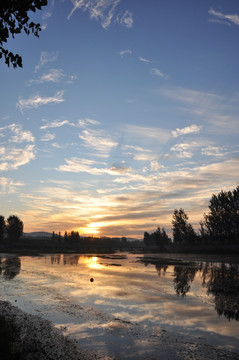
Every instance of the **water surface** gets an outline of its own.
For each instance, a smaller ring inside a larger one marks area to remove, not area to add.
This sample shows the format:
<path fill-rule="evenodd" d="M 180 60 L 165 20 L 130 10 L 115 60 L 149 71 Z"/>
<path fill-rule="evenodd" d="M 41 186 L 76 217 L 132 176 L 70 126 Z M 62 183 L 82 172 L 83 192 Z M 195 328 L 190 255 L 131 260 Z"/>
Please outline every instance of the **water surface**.
<path fill-rule="evenodd" d="M 214 345 L 237 352 L 239 337 L 239 267 L 237 257 L 196 257 L 192 255 L 138 255 L 122 253 L 115 255 L 47 255 L 35 257 L 2 254 L 0 264 L 1 273 L 0 282 L 1 299 L 8 300 L 27 312 L 44 316 L 67 333 L 76 337 L 81 346 L 98 352 L 103 358 L 117 356 L 122 359 L 142 357 L 154 358 L 159 341 L 173 333 L 175 341 L 180 337 L 190 338 L 205 344 Z"/>

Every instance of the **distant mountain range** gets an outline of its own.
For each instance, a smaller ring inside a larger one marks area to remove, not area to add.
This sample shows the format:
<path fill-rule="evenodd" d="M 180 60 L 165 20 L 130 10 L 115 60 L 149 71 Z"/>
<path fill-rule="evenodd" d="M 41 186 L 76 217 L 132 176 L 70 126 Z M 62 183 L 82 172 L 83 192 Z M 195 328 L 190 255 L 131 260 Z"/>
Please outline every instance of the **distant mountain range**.
<path fill-rule="evenodd" d="M 26 237 L 31 237 L 35 238 L 40 237 L 48 238 L 52 237 L 52 233 L 46 232 L 31 232 L 29 233 L 23 233 L 23 236 Z"/>

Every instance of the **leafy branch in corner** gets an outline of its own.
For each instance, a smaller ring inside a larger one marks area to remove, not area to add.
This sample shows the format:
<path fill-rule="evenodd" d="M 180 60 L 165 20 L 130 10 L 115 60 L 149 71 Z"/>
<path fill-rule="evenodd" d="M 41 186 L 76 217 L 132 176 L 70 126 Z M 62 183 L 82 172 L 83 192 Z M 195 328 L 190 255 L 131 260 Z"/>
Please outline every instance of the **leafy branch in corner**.
<path fill-rule="evenodd" d="M 5 58 L 5 62 L 9 67 L 11 63 L 14 68 L 18 67 L 22 67 L 22 57 L 18 54 L 13 54 L 12 52 L 5 48 L 4 43 L 7 43 L 9 37 L 15 38 L 15 35 L 20 33 L 24 31 L 28 35 L 32 34 L 38 37 L 41 30 L 40 24 L 31 22 L 27 12 L 32 11 L 41 10 L 43 6 L 47 6 L 47 0 L 1 0 L 0 15 L 0 60 L 3 56 Z"/>

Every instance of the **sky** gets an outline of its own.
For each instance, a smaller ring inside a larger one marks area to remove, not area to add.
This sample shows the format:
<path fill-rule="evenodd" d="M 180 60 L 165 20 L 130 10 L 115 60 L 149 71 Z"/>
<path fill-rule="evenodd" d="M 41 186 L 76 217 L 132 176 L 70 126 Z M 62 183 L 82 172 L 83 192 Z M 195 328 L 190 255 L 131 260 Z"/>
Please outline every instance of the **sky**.
<path fill-rule="evenodd" d="M 1 87 L 0 127 L 0 192 L 1 214 L 6 217 L 13 214 L 22 218 L 25 232 L 39 231 L 60 232 L 75 230 L 83 235 L 129 237 L 142 239 L 145 231 L 151 232 L 163 226 L 170 236 L 174 209 L 183 208 L 189 216 L 189 221 L 197 231 L 204 213 L 208 213 L 209 198 L 222 190 L 232 190 L 239 185 L 239 70 L 239 0 L 65 0 L 49 0 L 47 6 L 31 15 L 31 21 L 40 22 L 42 29 L 39 38 L 22 34 L 17 35 L 6 44 L 8 49 L 21 55 L 23 59 L 23 68 L 13 69 L 0 60 Z"/>

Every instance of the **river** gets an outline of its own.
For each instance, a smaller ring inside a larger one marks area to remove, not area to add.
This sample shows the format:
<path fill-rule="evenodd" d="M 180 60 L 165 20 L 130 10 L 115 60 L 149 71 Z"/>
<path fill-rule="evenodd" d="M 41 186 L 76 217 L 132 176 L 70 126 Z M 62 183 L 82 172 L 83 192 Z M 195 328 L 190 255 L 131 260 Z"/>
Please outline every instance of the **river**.
<path fill-rule="evenodd" d="M 112 255 L 96 255 L 64 254 L 33 256 L 24 256 L 9 254 L 0 254 L 0 298 L 9 302 L 30 314 L 37 314 L 51 321 L 66 334 L 76 338 L 80 346 L 97 354 L 98 358 L 107 359 L 156 359 L 160 350 L 161 358 L 175 358 L 185 351 L 183 344 L 188 344 L 187 351 L 188 357 L 197 347 L 200 351 L 214 347 L 235 352 L 239 357 L 239 261 L 238 257 L 167 254 L 160 255 L 120 253 Z"/>

